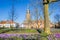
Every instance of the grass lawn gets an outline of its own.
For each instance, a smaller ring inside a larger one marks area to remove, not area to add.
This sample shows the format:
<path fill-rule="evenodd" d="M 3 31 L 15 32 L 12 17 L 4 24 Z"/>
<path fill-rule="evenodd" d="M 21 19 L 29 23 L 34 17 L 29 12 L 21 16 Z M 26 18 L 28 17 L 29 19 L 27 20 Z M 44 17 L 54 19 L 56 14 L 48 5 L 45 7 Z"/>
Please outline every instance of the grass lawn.
<path fill-rule="evenodd" d="M 33 29 L 20 29 L 22 28 L 18 29 L 12 29 L 14 30 L 6 28 L 4 29 L 0 29 L 0 33 L 13 33 L 11 34 L 18 33 L 22 33 L 20 34 L 25 33 L 38 33 L 37 30 Z M 60 33 L 60 29 L 51 28 L 51 32 L 54 33 Z"/>
<path fill-rule="evenodd" d="M 60 29 L 55 28 L 57 29 L 53 28 L 51 28 L 51 32 L 54 33 L 60 33 Z"/>
<path fill-rule="evenodd" d="M 10 31 L 12 29 L 0 29 L 0 33 L 4 33 Z"/>
<path fill-rule="evenodd" d="M 5 33 L 11 34 L 10 33 L 14 34 L 15 33 L 39 33 L 34 29 L 19 29 L 18 30 L 14 30 L 13 32 L 12 30 L 10 31 Z"/>

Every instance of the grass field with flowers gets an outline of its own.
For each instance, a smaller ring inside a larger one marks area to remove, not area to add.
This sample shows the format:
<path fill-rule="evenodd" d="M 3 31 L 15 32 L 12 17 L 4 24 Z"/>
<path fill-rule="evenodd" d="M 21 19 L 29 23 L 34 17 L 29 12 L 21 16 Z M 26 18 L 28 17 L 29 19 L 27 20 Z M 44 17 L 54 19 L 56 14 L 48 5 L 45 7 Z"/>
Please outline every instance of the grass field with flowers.
<path fill-rule="evenodd" d="M 43 32 L 39 34 L 35 29 L 0 29 L 0 40 L 60 40 L 60 35 L 59 31 L 60 29 L 52 29 L 54 30 L 51 29 L 52 34 L 48 35 L 47 34 Z M 23 35 L 23 33 L 24 33 L 24 34 Z M 28 33 L 28 34 L 27 35 L 27 33 Z M 32 35 L 32 33 L 33 33 L 33 34 Z"/>

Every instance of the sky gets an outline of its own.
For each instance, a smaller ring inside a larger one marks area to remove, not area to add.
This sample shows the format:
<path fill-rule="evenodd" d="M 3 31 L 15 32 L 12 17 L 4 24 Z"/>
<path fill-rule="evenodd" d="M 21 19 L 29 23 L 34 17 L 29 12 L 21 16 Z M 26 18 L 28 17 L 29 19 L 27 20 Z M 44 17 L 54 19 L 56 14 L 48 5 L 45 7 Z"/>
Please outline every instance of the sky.
<path fill-rule="evenodd" d="M 30 2 L 30 0 L 15 0 L 14 6 L 15 8 L 15 10 L 14 10 L 17 16 L 17 19 L 14 21 L 21 23 L 25 20 L 26 12 L 27 8 L 28 10 L 28 5 Z M 12 0 L 0 0 L 0 21 L 4 20 L 8 20 L 9 18 L 10 12 L 11 14 L 12 4 Z M 57 3 L 51 3 L 49 6 L 49 13 L 53 10 L 55 11 L 53 13 L 50 17 L 51 21 L 54 21 L 54 17 L 53 16 L 58 13 L 59 15 L 60 9 L 60 4 L 59 6 L 60 2 L 55 2 Z"/>

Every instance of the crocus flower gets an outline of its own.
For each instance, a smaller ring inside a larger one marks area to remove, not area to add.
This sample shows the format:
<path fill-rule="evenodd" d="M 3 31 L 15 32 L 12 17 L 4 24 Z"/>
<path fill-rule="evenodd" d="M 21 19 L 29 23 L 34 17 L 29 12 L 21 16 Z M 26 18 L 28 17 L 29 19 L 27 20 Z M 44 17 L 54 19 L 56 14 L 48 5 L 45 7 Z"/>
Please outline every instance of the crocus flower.
<path fill-rule="evenodd" d="M 53 35 L 57 38 L 60 38 L 60 34 L 58 33 Z"/>

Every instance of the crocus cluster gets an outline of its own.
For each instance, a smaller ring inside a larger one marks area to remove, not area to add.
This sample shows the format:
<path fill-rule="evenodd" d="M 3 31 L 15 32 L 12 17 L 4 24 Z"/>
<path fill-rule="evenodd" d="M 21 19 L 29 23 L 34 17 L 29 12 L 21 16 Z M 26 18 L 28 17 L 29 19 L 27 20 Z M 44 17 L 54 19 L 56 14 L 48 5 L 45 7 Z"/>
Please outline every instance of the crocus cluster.
<path fill-rule="evenodd" d="M 24 37 L 24 38 L 28 36 L 27 34 L 0 34 L 0 38 L 5 38 L 16 37 Z"/>
<path fill-rule="evenodd" d="M 48 40 L 58 40 L 60 37 L 60 33 L 56 33 L 54 34 L 50 34 L 48 37 L 47 35 Z"/>
<path fill-rule="evenodd" d="M 60 38 L 60 33 L 57 33 L 53 35 L 57 38 Z"/>
<path fill-rule="evenodd" d="M 33 35 L 31 34 L 0 34 L 0 39 L 4 40 L 7 39 L 5 40 L 10 39 L 8 40 L 12 39 L 10 40 L 14 39 L 12 40 L 20 39 L 21 39 L 21 38 L 25 40 L 25 39 L 34 40 L 32 39 L 36 40 L 40 38 L 40 35 L 36 34 L 38 35 L 34 34 Z"/>
<path fill-rule="evenodd" d="M 26 37 L 31 38 L 41 38 L 41 36 L 40 35 L 36 35 L 24 34 L 7 34 L 3 33 L 5 34 L 0 34 L 0 38 L 9 38 L 13 37 L 24 38 L 28 38 Z M 48 40 L 54 40 L 60 38 L 60 34 L 58 33 L 56 34 L 51 34 L 47 36 Z"/>

